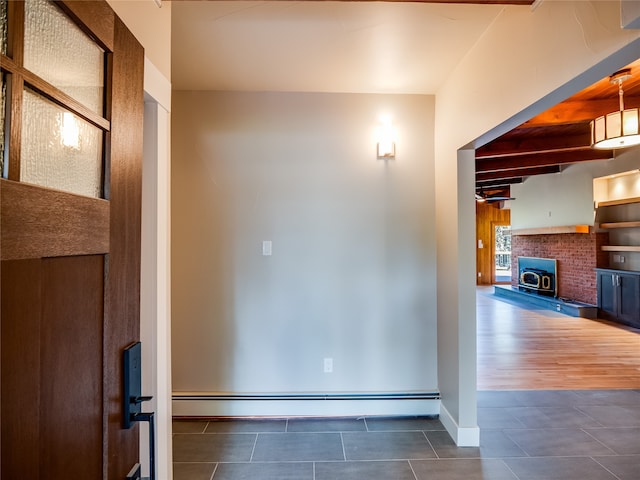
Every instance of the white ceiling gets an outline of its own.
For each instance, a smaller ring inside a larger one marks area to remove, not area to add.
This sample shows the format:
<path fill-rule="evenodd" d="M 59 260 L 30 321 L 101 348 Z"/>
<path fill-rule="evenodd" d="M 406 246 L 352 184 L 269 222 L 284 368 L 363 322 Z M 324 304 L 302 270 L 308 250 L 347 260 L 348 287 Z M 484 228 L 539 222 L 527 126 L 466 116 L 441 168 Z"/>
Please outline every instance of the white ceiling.
<path fill-rule="evenodd" d="M 176 1 L 172 3 L 172 83 L 176 90 L 217 90 L 434 94 L 450 73 L 504 8 L 531 8 L 524 6 L 437 4 L 389 2 L 277 1 Z"/>

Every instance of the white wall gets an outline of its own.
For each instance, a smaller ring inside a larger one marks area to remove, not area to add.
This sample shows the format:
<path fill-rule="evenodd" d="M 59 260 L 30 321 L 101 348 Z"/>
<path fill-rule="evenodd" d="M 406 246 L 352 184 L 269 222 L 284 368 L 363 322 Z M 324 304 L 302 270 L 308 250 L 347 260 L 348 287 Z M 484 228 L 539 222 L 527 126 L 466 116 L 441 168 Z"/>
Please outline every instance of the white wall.
<path fill-rule="evenodd" d="M 459 444 L 473 444 L 477 439 L 477 420 L 475 400 L 475 382 L 468 377 L 476 372 L 475 348 L 470 348 L 475 340 L 475 262 L 469 260 L 469 252 L 473 252 L 475 212 L 471 179 L 474 171 L 473 156 L 464 152 L 458 155 L 457 150 L 472 142 L 478 146 L 513 128 L 535 115 L 636 59 L 640 51 L 639 32 L 620 30 L 620 2 L 558 1 L 543 1 L 534 11 L 527 8 L 507 7 L 461 63 L 437 95 L 436 124 L 436 206 L 438 245 L 438 371 L 444 416 L 448 418 L 448 430 Z"/>
<path fill-rule="evenodd" d="M 559 173 L 536 176 L 527 179 L 521 184 L 511 186 L 511 193 L 516 200 L 511 202 L 511 224 L 513 229 L 579 225 L 594 225 L 594 202 L 593 179 L 599 177 L 627 171 L 640 167 L 640 150 L 636 148 L 618 152 L 615 159 L 580 163 L 569 166 Z"/>
<path fill-rule="evenodd" d="M 174 92 L 173 99 L 173 326 L 173 392 L 289 393 L 312 392 L 404 392 L 437 390 L 435 318 L 435 245 L 433 199 L 433 97 L 333 94 Z M 376 160 L 376 131 L 381 114 L 390 115 L 397 132 L 397 160 Z M 273 241 L 273 256 L 261 256 L 263 240 Z M 323 358 L 333 358 L 334 373 L 323 373 Z"/>
<path fill-rule="evenodd" d="M 164 1 L 159 8 L 154 0 L 107 0 L 111 7 L 124 22 L 145 49 L 145 55 L 169 82 L 171 78 L 171 1 Z"/>

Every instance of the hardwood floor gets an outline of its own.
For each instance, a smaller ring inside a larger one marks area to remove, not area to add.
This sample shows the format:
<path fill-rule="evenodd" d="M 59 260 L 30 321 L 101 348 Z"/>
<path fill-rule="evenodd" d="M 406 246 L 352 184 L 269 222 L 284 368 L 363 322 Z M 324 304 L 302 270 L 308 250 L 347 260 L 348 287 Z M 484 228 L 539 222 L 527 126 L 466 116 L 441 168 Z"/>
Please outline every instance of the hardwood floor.
<path fill-rule="evenodd" d="M 477 287 L 477 300 L 478 390 L 624 389 L 640 389 L 640 330 L 605 321 L 576 318 L 537 307 L 493 297 L 493 287 Z"/>

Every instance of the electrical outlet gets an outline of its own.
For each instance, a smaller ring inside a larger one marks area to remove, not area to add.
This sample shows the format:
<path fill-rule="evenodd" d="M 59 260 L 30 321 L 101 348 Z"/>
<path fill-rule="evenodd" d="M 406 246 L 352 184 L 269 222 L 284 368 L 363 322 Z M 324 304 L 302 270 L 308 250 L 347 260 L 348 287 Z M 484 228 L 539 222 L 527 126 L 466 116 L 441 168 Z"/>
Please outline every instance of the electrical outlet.
<path fill-rule="evenodd" d="M 324 358 L 324 373 L 332 373 L 333 371 L 333 359 L 331 358 Z"/>

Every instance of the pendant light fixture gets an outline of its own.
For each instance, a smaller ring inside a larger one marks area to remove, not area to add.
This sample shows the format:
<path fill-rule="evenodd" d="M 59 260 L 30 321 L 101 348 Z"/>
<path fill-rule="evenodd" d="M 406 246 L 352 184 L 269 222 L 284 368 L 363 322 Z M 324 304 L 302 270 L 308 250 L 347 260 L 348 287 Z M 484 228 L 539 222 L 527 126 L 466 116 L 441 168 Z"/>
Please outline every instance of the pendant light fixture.
<path fill-rule="evenodd" d="M 591 147 L 599 149 L 614 149 L 632 146 L 640 144 L 640 134 L 639 130 L 640 120 L 640 109 L 636 108 L 624 110 L 624 104 L 622 84 L 624 81 L 631 77 L 631 69 L 623 69 L 610 76 L 610 83 L 618 85 L 619 95 L 619 110 L 599 117 L 591 122 Z"/>

